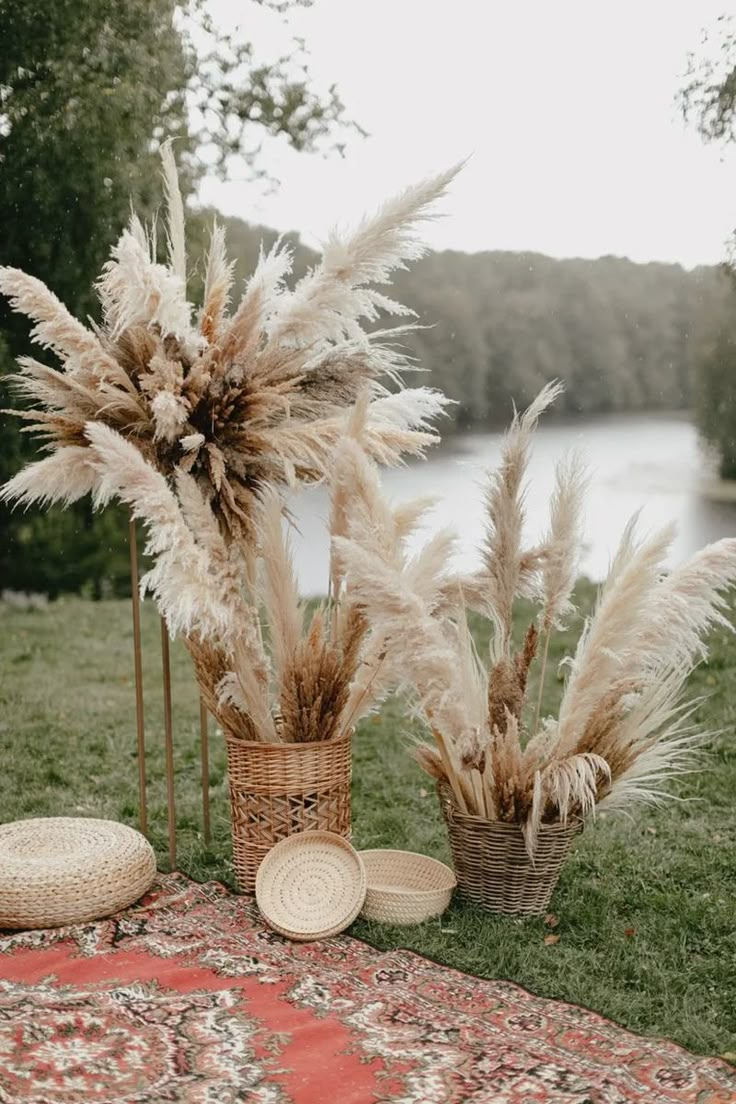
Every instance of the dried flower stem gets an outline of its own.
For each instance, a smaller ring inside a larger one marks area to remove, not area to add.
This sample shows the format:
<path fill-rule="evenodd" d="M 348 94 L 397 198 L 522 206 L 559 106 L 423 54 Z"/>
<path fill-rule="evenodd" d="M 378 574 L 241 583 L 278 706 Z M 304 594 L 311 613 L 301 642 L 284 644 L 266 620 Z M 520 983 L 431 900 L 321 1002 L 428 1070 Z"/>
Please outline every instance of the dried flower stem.
<path fill-rule="evenodd" d="M 545 638 L 542 656 L 539 679 L 539 687 L 535 713 L 535 717 L 532 731 L 535 736 L 539 729 L 539 727 L 544 690 L 545 678 L 551 632 L 547 629 L 544 633 Z"/>

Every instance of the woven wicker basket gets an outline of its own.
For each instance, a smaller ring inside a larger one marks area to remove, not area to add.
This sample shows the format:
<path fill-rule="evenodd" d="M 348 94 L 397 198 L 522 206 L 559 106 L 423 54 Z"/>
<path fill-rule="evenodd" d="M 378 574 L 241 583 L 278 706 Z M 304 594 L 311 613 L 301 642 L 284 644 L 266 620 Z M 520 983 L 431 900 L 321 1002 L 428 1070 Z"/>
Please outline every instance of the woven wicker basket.
<path fill-rule="evenodd" d="M 361 916 L 367 919 L 398 925 L 417 924 L 442 914 L 448 907 L 456 881 L 453 871 L 443 863 L 429 856 L 400 850 L 373 849 L 360 852 L 366 871 L 367 891 Z"/>
<path fill-rule="evenodd" d="M 487 820 L 459 812 L 450 788 L 440 783 L 438 787 L 443 815 L 447 825 L 459 893 L 467 899 L 493 912 L 517 916 L 539 915 L 547 910 L 562 867 L 575 837 L 583 827 L 578 819 L 567 824 L 541 824 L 533 861 L 529 857 L 519 825 Z"/>
<path fill-rule="evenodd" d="M 351 732 L 330 741 L 281 744 L 240 741 L 228 736 L 227 749 L 232 823 L 233 863 L 238 886 L 242 892 L 254 893 L 257 871 L 263 858 L 276 843 L 298 832 L 314 830 L 328 831 L 347 838 L 350 832 Z"/>

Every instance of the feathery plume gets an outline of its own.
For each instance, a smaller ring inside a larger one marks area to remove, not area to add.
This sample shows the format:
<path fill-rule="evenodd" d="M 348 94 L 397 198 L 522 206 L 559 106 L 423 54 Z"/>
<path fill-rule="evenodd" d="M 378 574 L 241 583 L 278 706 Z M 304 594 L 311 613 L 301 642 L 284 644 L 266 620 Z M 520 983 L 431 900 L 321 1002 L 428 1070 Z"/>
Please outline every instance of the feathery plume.
<path fill-rule="evenodd" d="M 273 656 L 277 672 L 282 674 L 294 661 L 302 635 L 303 615 L 299 599 L 291 551 L 282 529 L 282 502 L 272 490 L 264 497 L 259 526 L 262 600 L 268 616 Z"/>
<path fill-rule="evenodd" d="M 39 280 L 17 269 L 9 267 L 0 267 L 0 292 L 9 298 L 11 308 L 16 312 L 24 315 L 35 323 L 30 338 L 43 348 L 49 349 L 68 362 L 67 371 L 82 368 L 103 379 L 106 375 L 117 378 L 117 366 L 104 349 L 96 336 L 73 317 L 53 293 Z"/>
<path fill-rule="evenodd" d="M 149 534 L 145 553 L 155 558 L 154 566 L 141 581 L 141 590 L 152 589 L 171 632 L 216 639 L 232 646 L 242 633 L 247 614 L 246 606 L 233 592 L 230 580 L 223 586 L 213 585 L 212 576 L 221 569 L 196 541 L 185 521 L 177 498 L 162 476 L 145 461 L 137 449 L 108 426 L 89 422 L 86 433 L 89 441 L 88 462 L 96 474 L 95 505 L 104 506 L 113 496 L 130 507 L 132 516 L 143 521 Z"/>
<path fill-rule="evenodd" d="M 186 288 L 186 263 L 184 206 L 179 185 L 178 173 L 173 151 L 172 139 L 168 139 L 161 145 L 162 171 L 167 211 L 167 239 L 170 267 L 172 272 Z"/>
<path fill-rule="evenodd" d="M 204 298 L 200 321 L 200 332 L 210 345 L 216 344 L 219 338 L 229 302 L 233 279 L 234 262 L 227 261 L 225 233 L 224 229 L 215 221 L 212 228 L 205 277 Z"/>
<path fill-rule="evenodd" d="M 483 548 L 487 605 L 498 628 L 496 657 L 509 656 L 511 639 L 513 602 L 519 592 L 521 580 L 522 545 L 521 541 L 524 518 L 524 480 L 527 470 L 532 435 L 541 415 L 562 392 L 563 388 L 560 383 L 550 383 L 543 389 L 521 417 L 516 414 L 504 441 L 500 465 L 490 476 L 485 495 L 487 530 Z"/>
<path fill-rule="evenodd" d="M 0 500 L 28 506 L 34 503 L 45 505 L 59 503 L 67 505 L 83 497 L 94 489 L 97 477 L 86 448 L 67 445 L 40 461 L 29 464 L 0 489 Z"/>
<path fill-rule="evenodd" d="M 640 643 L 643 660 L 647 666 L 691 664 L 699 658 L 707 658 L 707 649 L 702 637 L 715 625 L 734 631 L 726 612 L 728 605 L 722 593 L 736 584 L 736 538 L 725 538 L 703 548 L 689 560 L 667 574 L 653 592 L 649 622 L 644 627 Z"/>
<path fill-rule="evenodd" d="M 633 657 L 637 657 L 637 637 L 646 618 L 652 591 L 659 579 L 665 558 L 674 537 L 674 526 L 669 525 L 637 547 L 633 542 L 633 529 L 627 529 L 608 578 L 602 590 L 595 613 L 582 634 L 572 662 L 559 713 L 559 750 L 573 748 L 593 709 L 617 681 L 630 675 Z"/>
<path fill-rule="evenodd" d="M 540 568 L 543 602 L 540 614 L 540 629 L 548 634 L 553 627 L 562 627 L 562 620 L 574 610 L 570 598 L 577 578 L 579 551 L 582 539 L 581 524 L 583 499 L 587 482 L 587 472 L 582 458 L 574 452 L 570 457 L 556 465 L 555 487 L 550 504 L 550 520 L 548 534 L 543 544 L 545 554 Z"/>
<path fill-rule="evenodd" d="M 326 243 L 322 262 L 301 280 L 294 290 L 287 295 L 271 332 L 272 339 L 284 340 L 294 344 L 307 345 L 317 340 L 352 338 L 360 333 L 359 319 L 374 321 L 381 310 L 401 314 L 407 310 L 365 285 L 386 283 L 394 270 L 421 256 L 426 248 L 416 235 L 416 224 L 431 217 L 429 209 L 444 193 L 459 170 L 460 165 L 406 190 L 383 205 L 373 218 L 363 220 L 351 235 L 343 236 L 334 230 Z"/>

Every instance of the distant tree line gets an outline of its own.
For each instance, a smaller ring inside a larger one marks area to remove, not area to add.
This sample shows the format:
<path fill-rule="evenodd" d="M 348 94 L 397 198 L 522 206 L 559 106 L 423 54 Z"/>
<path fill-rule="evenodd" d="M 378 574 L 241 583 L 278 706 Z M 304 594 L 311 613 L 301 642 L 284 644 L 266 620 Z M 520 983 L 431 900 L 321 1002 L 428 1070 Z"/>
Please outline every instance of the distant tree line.
<path fill-rule="evenodd" d="M 560 409 L 564 414 L 687 408 L 690 404 L 694 377 L 703 338 L 703 321 L 718 297 L 719 275 L 710 268 L 687 272 L 677 265 L 639 264 L 613 257 L 590 260 L 557 260 L 531 253 L 488 252 L 469 255 L 445 251 L 425 258 L 407 281 L 405 298 L 418 312 L 421 320 L 436 326 L 418 333 L 413 340 L 423 363 L 432 369 L 432 380 L 458 402 L 455 416 L 460 427 L 506 422 L 510 396 L 519 406 L 529 402 L 549 378 L 564 379 L 567 388 Z"/>
<path fill-rule="evenodd" d="M 639 264 L 620 258 L 557 260 L 535 253 L 435 251 L 396 276 L 392 287 L 398 299 L 413 309 L 422 328 L 402 339 L 419 367 L 429 372 L 427 381 L 457 401 L 444 432 L 506 424 L 511 400 L 523 406 L 552 378 L 564 379 L 567 390 L 558 410 L 563 414 L 690 408 L 714 327 L 727 313 L 730 287 L 721 269 L 704 266 L 688 272 L 677 264 Z M 231 251 L 238 259 L 238 274 L 244 278 L 257 259 L 261 241 L 269 245 L 276 239 L 275 231 L 225 218 Z M 297 277 L 318 258 L 292 234 Z"/>

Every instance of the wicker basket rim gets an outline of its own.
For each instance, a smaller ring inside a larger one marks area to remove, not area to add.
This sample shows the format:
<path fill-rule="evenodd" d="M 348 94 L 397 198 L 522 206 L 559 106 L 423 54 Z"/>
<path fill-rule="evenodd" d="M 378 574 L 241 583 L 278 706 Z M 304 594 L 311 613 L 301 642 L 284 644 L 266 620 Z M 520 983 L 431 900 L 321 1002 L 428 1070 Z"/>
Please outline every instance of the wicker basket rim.
<path fill-rule="evenodd" d="M 467 820 L 486 825 L 505 832 L 522 832 L 522 825 L 517 822 L 509 822 L 498 820 L 490 820 L 477 815 L 463 812 L 455 805 L 453 809 L 453 815 L 460 819 Z M 569 832 L 582 830 L 585 823 L 584 819 L 577 817 L 570 817 L 564 824 L 560 821 L 539 823 L 539 834 L 564 834 Z"/>
<path fill-rule="evenodd" d="M 509 822 L 498 820 L 491 820 L 476 814 L 464 812 L 460 809 L 449 786 L 439 781 L 438 786 L 442 800 L 446 801 L 452 807 L 452 815 L 457 818 L 471 821 L 490 826 L 506 831 L 522 831 L 522 825 L 517 822 Z M 585 818 L 574 816 L 565 821 L 541 822 L 539 826 L 539 833 L 564 833 L 574 830 L 582 830 L 585 824 Z"/>
<path fill-rule="evenodd" d="M 363 858 L 368 855 L 379 854 L 409 857 L 413 859 L 419 858 L 425 862 L 440 869 L 449 876 L 446 885 L 423 889 L 380 882 L 372 883 L 366 866 L 367 886 L 368 890 L 380 891 L 384 895 L 405 897 L 408 893 L 413 897 L 420 899 L 424 896 L 433 896 L 442 891 L 453 889 L 457 884 L 457 879 L 455 873 L 448 865 L 433 857 L 420 853 L 397 849 L 374 848 L 359 851 L 359 855 Z"/>
<path fill-rule="evenodd" d="M 226 742 L 236 748 L 267 750 L 274 753 L 288 753 L 295 751 L 299 754 L 308 749 L 336 746 L 350 739 L 354 733 L 355 729 L 351 728 L 340 735 L 327 740 L 294 742 L 252 741 L 243 740 L 227 732 L 224 733 Z"/>
<path fill-rule="evenodd" d="M 497 828 L 504 831 L 517 832 L 522 830 L 522 825 L 517 822 L 509 822 L 498 820 L 492 820 L 473 814 L 462 812 L 458 807 L 453 806 L 453 815 L 466 820 L 470 820 Z M 558 821 L 540 823 L 539 829 L 540 833 L 562 833 L 581 828 L 585 823 L 583 819 L 578 817 L 570 817 L 565 823 Z"/>

